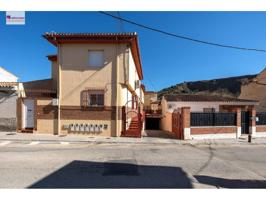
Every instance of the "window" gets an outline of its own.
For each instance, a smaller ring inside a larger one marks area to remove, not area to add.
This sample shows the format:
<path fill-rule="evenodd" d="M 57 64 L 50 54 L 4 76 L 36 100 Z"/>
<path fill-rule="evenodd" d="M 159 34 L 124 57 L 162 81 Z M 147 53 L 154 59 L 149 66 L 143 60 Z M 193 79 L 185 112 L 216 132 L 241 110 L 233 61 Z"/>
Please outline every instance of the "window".
<path fill-rule="evenodd" d="M 203 112 L 205 112 L 210 113 L 215 112 L 215 108 L 203 108 Z"/>
<path fill-rule="evenodd" d="M 88 63 L 90 67 L 102 67 L 104 64 L 104 51 L 89 51 L 88 54 Z"/>
<path fill-rule="evenodd" d="M 95 91 L 92 91 L 94 92 L 89 92 L 89 106 L 104 106 L 104 96 L 103 92 L 97 91 L 99 92 Z"/>
<path fill-rule="evenodd" d="M 93 91 L 89 90 L 86 90 L 82 92 L 82 105 L 85 107 L 91 107 L 104 106 L 104 91 L 98 90 Z"/>

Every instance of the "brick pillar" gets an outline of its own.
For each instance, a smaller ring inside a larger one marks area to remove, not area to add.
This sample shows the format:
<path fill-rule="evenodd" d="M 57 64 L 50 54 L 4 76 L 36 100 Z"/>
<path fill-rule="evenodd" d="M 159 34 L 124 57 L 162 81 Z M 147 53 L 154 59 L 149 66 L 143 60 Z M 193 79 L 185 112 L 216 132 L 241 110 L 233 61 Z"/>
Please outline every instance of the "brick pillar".
<path fill-rule="evenodd" d="M 17 113 L 16 111 L 17 117 L 17 132 L 20 132 L 22 129 L 22 119 L 23 121 L 22 116 L 22 99 L 21 97 L 17 99 Z"/>
<path fill-rule="evenodd" d="M 236 126 L 237 126 L 236 138 L 239 138 L 241 135 L 241 108 L 236 108 L 235 111 L 237 114 L 237 122 Z"/>
<path fill-rule="evenodd" d="M 190 132 L 190 107 L 182 107 L 181 110 L 181 118 L 182 122 L 183 136 L 184 140 L 191 139 Z"/>
<path fill-rule="evenodd" d="M 256 134 L 256 110 L 254 106 L 250 107 L 249 108 L 249 114 L 250 118 L 249 123 L 249 134 L 250 134 L 254 137 Z"/>

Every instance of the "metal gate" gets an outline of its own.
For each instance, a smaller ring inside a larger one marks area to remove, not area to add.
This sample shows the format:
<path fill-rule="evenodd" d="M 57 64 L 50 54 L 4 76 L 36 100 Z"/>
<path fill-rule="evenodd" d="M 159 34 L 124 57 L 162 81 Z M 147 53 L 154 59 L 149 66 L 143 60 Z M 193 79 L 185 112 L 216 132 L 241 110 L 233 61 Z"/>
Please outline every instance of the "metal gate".
<path fill-rule="evenodd" d="M 242 111 L 241 114 L 241 133 L 244 134 L 248 134 L 249 132 L 249 112 L 247 111 Z"/>
<path fill-rule="evenodd" d="M 129 100 L 122 108 L 122 131 L 121 136 L 128 137 L 141 137 L 141 134 L 144 121 L 145 114 L 143 111 L 143 103 L 140 101 L 135 101 Z M 132 104 L 132 107 L 129 106 L 129 104 Z"/>
<path fill-rule="evenodd" d="M 172 131 L 175 133 L 176 139 L 184 139 L 183 136 L 182 126 L 182 122 L 181 113 L 177 110 L 175 110 L 172 114 Z"/>

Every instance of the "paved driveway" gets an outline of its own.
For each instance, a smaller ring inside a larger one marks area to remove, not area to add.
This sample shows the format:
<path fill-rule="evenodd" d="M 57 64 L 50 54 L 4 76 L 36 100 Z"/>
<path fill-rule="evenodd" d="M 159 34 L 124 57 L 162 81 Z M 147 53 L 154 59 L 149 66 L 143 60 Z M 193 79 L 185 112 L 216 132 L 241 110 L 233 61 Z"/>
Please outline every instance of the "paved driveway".
<path fill-rule="evenodd" d="M 143 130 L 142 136 L 144 137 L 159 138 L 174 139 L 176 138 L 174 134 L 166 131 L 158 130 L 145 130 L 144 132 Z"/>
<path fill-rule="evenodd" d="M 57 144 L 41 142 L 0 142 L 0 172 L 1 176 L 0 183 L 0 188 L 266 188 L 266 167 L 265 145 L 197 145 L 165 144 L 84 144 L 59 143 Z"/>

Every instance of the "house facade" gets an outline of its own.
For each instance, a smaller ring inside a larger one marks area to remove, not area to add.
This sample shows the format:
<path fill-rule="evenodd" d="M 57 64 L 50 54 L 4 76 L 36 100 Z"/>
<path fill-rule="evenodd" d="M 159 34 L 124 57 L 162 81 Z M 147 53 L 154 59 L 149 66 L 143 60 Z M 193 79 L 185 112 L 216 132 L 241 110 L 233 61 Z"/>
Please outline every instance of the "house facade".
<path fill-rule="evenodd" d="M 5 69 L 1 67 L 0 68 L 0 131 L 15 131 L 16 129 L 16 101 L 18 97 L 18 90 L 20 85 L 18 82 L 18 77 L 17 77 L 13 74 L 9 72 Z"/>
<path fill-rule="evenodd" d="M 97 34 L 87 33 L 82 34 L 62 33 L 46 33 L 42 36 L 56 48 L 58 54 L 46 56 L 51 63 L 51 79 L 47 80 L 42 80 L 24 83 L 25 92 L 25 96 L 19 99 L 18 131 L 26 131 L 31 129 L 35 133 L 66 134 L 72 133 L 93 134 L 118 137 L 122 135 L 126 136 L 130 123 L 136 120 L 138 121 L 141 114 L 141 106 L 144 101 L 144 92 L 141 86 L 141 81 L 143 77 L 137 34 L 135 33 L 108 34 L 104 33 Z M 141 124 L 137 124 L 139 130 Z"/>

